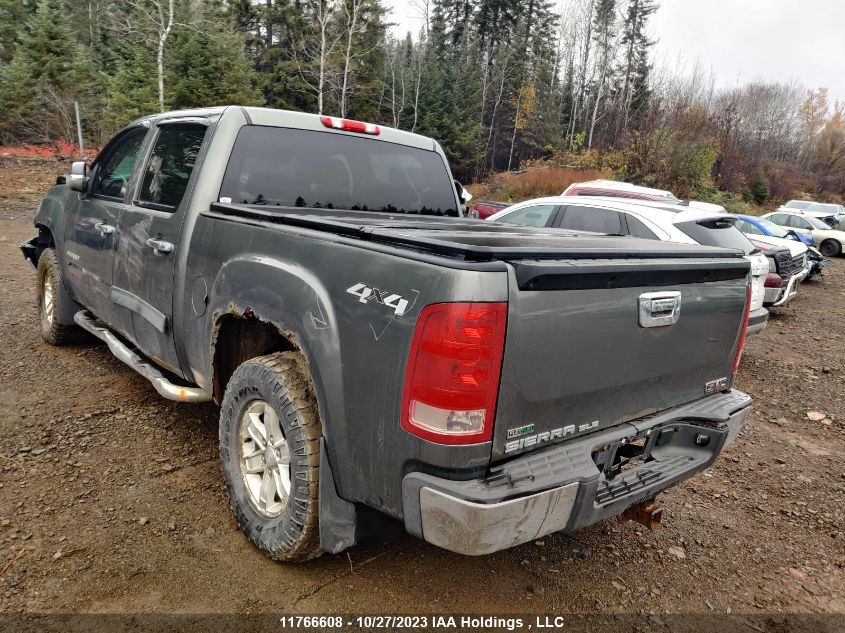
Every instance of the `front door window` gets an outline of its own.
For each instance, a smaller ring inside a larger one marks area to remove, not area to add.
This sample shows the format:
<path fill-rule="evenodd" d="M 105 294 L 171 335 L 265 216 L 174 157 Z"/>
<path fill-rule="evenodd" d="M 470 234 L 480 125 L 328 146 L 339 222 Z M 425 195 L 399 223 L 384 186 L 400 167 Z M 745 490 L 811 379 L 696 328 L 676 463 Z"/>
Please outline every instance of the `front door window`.
<path fill-rule="evenodd" d="M 122 200 L 125 195 L 134 170 L 135 162 L 147 132 L 147 128 L 139 127 L 128 131 L 121 137 L 117 141 L 97 163 L 95 167 L 90 191 L 90 195 Z"/>

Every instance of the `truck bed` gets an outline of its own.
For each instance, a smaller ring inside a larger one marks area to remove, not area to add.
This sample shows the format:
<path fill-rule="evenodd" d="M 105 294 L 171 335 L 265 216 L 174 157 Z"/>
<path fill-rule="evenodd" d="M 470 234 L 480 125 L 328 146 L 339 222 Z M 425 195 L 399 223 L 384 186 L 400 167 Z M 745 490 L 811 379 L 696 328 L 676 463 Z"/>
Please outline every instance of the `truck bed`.
<path fill-rule="evenodd" d="M 256 221 L 314 230 L 371 242 L 407 248 L 438 255 L 474 262 L 523 260 L 626 259 L 705 258 L 735 260 L 740 253 L 724 249 L 643 239 L 626 236 L 610 236 L 556 229 L 525 227 L 493 222 L 432 216 L 387 215 L 383 213 L 313 209 L 213 203 L 208 214 L 250 221 Z"/>

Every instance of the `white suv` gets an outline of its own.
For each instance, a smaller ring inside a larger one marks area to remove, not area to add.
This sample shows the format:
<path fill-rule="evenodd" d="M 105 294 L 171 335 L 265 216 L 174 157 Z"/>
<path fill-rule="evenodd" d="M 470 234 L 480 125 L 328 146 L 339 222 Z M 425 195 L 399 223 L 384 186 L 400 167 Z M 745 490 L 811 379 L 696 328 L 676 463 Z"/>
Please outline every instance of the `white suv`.
<path fill-rule="evenodd" d="M 669 202 L 654 202 L 601 197 L 556 196 L 531 200 L 511 206 L 491 216 L 488 220 L 523 225 L 566 229 L 687 243 L 695 243 L 741 250 L 751 264 L 752 284 L 751 309 L 747 333 L 752 334 L 764 329 L 768 318 L 768 310 L 763 306 L 765 295 L 765 282 L 769 269 L 768 259 L 733 225 L 737 217 L 718 211 L 707 211 Z"/>

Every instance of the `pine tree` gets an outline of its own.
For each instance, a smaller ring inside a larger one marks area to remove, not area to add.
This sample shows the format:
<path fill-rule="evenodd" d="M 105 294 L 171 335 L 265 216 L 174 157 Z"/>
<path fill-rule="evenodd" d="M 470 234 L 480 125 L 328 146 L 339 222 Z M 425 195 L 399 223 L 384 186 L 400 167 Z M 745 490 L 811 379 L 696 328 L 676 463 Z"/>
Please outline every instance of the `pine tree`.
<path fill-rule="evenodd" d="M 167 107 L 178 109 L 228 104 L 255 105 L 262 103 L 262 98 L 257 86 L 258 78 L 244 55 L 244 40 L 236 33 L 221 30 L 217 32 L 201 32 L 191 31 L 181 34 L 175 39 L 169 56 L 167 69 L 169 89 Z"/>
<path fill-rule="evenodd" d="M 67 17 L 60 0 L 39 0 L 37 7 L 20 36 L 18 47 L 9 65 L 5 67 L 0 75 L 0 133 L 6 136 L 38 142 L 75 138 L 74 101 L 78 101 L 86 123 L 91 123 L 95 136 L 100 128 L 99 116 L 101 111 L 99 79 L 87 51 L 77 43 L 68 24 Z"/>
<path fill-rule="evenodd" d="M 20 26 L 27 21 L 34 11 L 36 6 L 34 0 L 0 0 L 0 62 L 9 63 L 12 59 L 16 50 Z"/>
<path fill-rule="evenodd" d="M 108 78 L 108 92 L 109 102 L 107 110 L 108 125 L 113 129 L 118 129 L 135 119 L 158 111 L 158 95 L 155 77 L 155 61 L 150 51 L 141 46 L 126 46 L 116 61 L 114 73 Z"/>

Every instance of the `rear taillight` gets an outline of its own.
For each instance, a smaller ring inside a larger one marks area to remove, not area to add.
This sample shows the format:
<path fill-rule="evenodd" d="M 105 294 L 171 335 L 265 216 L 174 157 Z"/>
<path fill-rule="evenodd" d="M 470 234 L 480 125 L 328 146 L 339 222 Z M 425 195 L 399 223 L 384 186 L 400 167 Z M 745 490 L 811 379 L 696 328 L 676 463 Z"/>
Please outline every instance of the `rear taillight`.
<path fill-rule="evenodd" d="M 746 297 L 744 313 L 741 326 L 740 338 L 739 339 L 732 368 L 732 374 L 736 375 L 740 363 L 743 349 L 745 345 L 746 339 L 747 328 L 750 315 L 751 299 L 751 285 L 749 284 L 746 291 Z"/>
<path fill-rule="evenodd" d="M 324 126 L 349 132 L 360 133 L 374 135 L 380 135 L 380 128 L 375 124 L 329 116 L 321 116 L 321 120 Z"/>
<path fill-rule="evenodd" d="M 429 305 L 422 310 L 416 325 L 406 372 L 400 425 L 410 433 L 430 441 L 445 444 L 469 444 L 491 440 L 502 363 L 507 315 L 507 303 L 444 303 Z"/>

